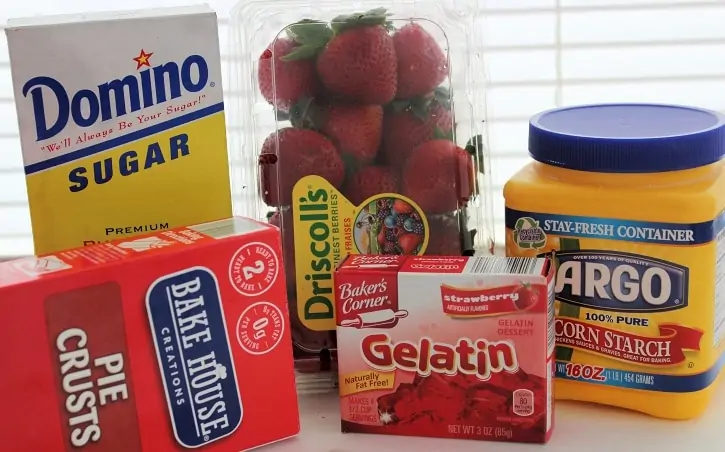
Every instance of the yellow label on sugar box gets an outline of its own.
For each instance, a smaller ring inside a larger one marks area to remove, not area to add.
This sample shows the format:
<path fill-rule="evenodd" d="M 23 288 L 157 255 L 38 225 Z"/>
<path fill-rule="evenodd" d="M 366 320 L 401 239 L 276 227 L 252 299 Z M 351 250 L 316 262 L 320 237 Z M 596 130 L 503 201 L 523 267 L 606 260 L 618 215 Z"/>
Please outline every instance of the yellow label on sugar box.
<path fill-rule="evenodd" d="M 382 193 L 365 200 L 360 206 L 353 205 L 336 189 L 320 176 L 305 176 L 293 188 L 294 239 L 298 314 L 303 324 L 311 330 L 320 331 L 336 330 L 333 273 L 339 262 L 349 254 L 423 254 L 428 244 L 429 235 L 428 220 L 418 205 L 410 199 L 398 194 Z"/>
<path fill-rule="evenodd" d="M 35 247 L 38 254 L 232 216 L 216 14 L 205 6 L 142 13 L 85 15 L 70 19 L 10 22 L 7 32 Z"/>
<path fill-rule="evenodd" d="M 708 388 L 716 379 L 725 361 L 725 266 L 725 213 L 705 223 L 680 224 L 560 215 L 506 208 L 506 250 L 508 256 L 531 256 L 554 250 L 558 267 L 556 287 L 557 377 L 564 380 L 631 389 L 672 393 L 690 393 Z"/>

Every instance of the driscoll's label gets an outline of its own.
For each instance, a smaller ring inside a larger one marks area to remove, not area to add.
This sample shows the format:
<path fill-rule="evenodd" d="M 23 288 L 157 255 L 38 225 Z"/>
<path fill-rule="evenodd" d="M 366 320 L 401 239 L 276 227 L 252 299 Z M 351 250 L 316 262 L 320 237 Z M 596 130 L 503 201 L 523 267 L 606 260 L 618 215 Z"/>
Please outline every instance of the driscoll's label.
<path fill-rule="evenodd" d="M 146 298 L 147 309 L 154 338 L 159 366 L 166 393 L 171 421 L 177 441 L 181 446 L 192 448 L 201 446 L 230 435 L 239 427 L 242 419 L 242 407 L 217 280 L 214 274 L 207 268 L 195 267 L 159 279 L 149 288 Z"/>
<path fill-rule="evenodd" d="M 422 255 L 427 247 L 429 234 L 427 218 L 419 206 L 410 199 L 394 193 L 383 193 L 367 199 L 359 206 L 354 205 L 324 179 L 318 176 L 308 176 L 301 179 L 293 189 L 294 240 L 298 315 L 304 325 L 314 331 L 336 330 L 333 274 L 338 263 L 349 254 L 396 255 Z"/>
<path fill-rule="evenodd" d="M 555 251 L 557 265 L 556 300 L 557 377 L 596 384 L 665 392 L 690 392 L 704 389 L 714 382 L 725 361 L 725 287 L 717 275 L 725 272 L 725 216 L 721 215 L 712 221 L 694 224 L 673 224 L 524 212 L 506 208 L 506 248 L 509 255 L 528 256 Z"/>

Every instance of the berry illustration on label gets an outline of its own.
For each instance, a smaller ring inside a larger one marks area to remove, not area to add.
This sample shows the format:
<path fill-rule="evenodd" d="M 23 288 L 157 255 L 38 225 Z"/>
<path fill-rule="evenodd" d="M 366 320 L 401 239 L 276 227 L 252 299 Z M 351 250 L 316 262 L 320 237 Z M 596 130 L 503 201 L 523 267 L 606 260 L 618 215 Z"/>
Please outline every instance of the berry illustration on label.
<path fill-rule="evenodd" d="M 411 201 L 394 194 L 382 194 L 374 197 L 366 202 L 359 208 L 355 221 L 354 244 L 357 252 L 361 254 L 413 255 L 422 254 L 425 249 L 428 237 L 427 221 L 420 208 Z"/>
<path fill-rule="evenodd" d="M 518 288 L 515 291 L 514 303 L 519 310 L 525 310 L 533 306 L 538 303 L 539 299 L 539 295 L 537 291 L 532 287 L 530 283 L 522 282 Z"/>

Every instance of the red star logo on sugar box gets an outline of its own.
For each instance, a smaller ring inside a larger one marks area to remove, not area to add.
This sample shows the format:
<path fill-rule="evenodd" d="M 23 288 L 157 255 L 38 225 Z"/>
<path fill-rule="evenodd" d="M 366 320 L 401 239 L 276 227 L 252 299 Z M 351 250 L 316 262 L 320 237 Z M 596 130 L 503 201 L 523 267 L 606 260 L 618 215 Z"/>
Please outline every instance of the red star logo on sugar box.
<path fill-rule="evenodd" d="M 147 53 L 142 49 L 141 50 L 139 56 L 133 59 L 137 64 L 137 70 L 141 69 L 144 66 L 151 67 L 150 62 L 150 58 L 153 54 L 153 52 Z"/>

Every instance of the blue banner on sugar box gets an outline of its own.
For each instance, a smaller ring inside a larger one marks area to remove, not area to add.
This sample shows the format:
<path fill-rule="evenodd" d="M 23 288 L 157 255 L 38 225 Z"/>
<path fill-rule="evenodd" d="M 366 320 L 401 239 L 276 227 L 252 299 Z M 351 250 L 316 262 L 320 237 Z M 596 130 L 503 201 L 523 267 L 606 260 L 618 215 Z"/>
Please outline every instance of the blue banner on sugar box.
<path fill-rule="evenodd" d="M 569 369 L 580 364 L 557 361 L 556 366 L 556 377 L 562 379 L 631 389 L 675 393 L 686 393 L 700 391 L 713 384 L 725 365 L 725 353 L 723 353 L 713 367 L 702 373 L 690 375 L 669 375 L 627 371 L 616 369 L 605 368 L 597 380 L 580 376 L 574 377 Z"/>
<path fill-rule="evenodd" d="M 177 442 L 183 447 L 192 448 L 201 446 L 229 435 L 235 431 L 241 423 L 243 412 L 217 279 L 208 268 L 194 267 L 161 278 L 154 282 L 147 291 L 146 300 L 148 314 L 155 343 L 159 367 L 166 392 L 170 416 Z"/>
<path fill-rule="evenodd" d="M 668 245 L 695 245 L 711 242 L 725 226 L 725 211 L 712 221 L 688 224 L 652 222 L 578 216 L 561 215 L 527 212 L 506 208 L 505 215 L 505 223 L 507 228 L 516 230 L 517 223 L 521 224 L 521 219 L 529 227 L 538 227 L 543 233 L 567 237 L 594 238 Z"/>

